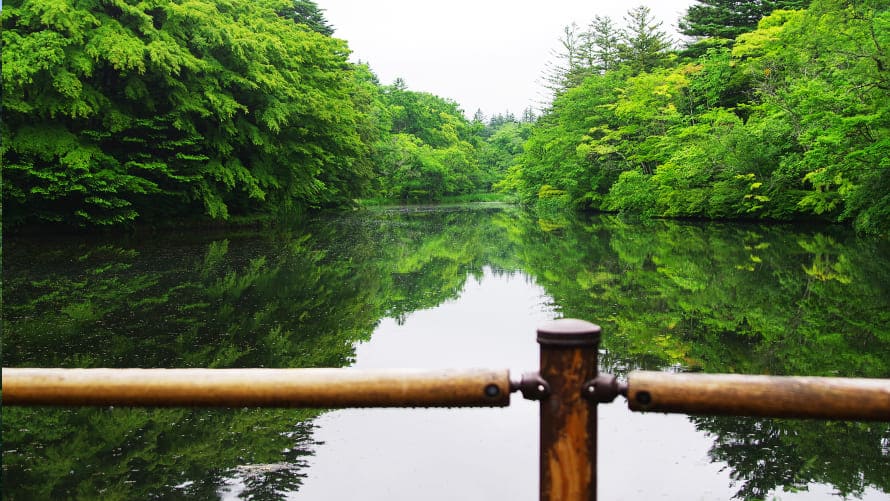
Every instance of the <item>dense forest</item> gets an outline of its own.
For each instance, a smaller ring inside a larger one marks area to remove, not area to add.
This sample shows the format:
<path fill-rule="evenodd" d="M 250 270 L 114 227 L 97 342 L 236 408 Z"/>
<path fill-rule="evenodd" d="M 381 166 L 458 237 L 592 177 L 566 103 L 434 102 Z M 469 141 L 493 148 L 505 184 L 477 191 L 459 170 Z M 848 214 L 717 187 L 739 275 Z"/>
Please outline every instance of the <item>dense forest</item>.
<path fill-rule="evenodd" d="M 542 207 L 569 205 L 597 210 L 631 212 L 649 216 L 793 220 L 803 218 L 852 223 L 862 233 L 885 233 L 890 223 L 890 2 L 837 0 L 737 2 L 722 0 L 699 0 L 679 23 L 684 34 L 693 38 L 683 51 L 672 50 L 673 43 L 645 6 L 628 11 L 623 29 L 610 19 L 596 16 L 587 28 L 567 27 L 561 40 L 563 49 L 547 76 L 556 98 L 535 127 L 520 157 L 500 186 L 518 192 L 524 202 Z"/>
<path fill-rule="evenodd" d="M 164 0 L 143 2 L 85 0 L 7 1 L 2 12 L 4 115 L 2 130 L 4 224 L 8 229 L 41 222 L 77 227 L 117 226 L 140 222 L 228 220 L 263 217 L 284 218 L 310 209 L 347 206 L 364 196 L 402 201 L 436 200 L 444 196 L 487 191 L 512 160 L 491 152 L 486 137 L 503 142 L 497 125 L 470 123 L 454 101 L 407 89 L 403 81 L 383 87 L 366 64 L 349 63 L 347 42 L 332 37 L 333 32 L 316 3 L 306 0 L 262 0 L 251 2 L 216 0 Z"/>
<path fill-rule="evenodd" d="M 849 223 L 863 233 L 886 233 L 890 224 L 890 1 L 805 0 L 759 1 L 697 0 L 679 21 L 685 42 L 672 40 L 646 7 L 631 8 L 621 23 L 597 15 L 587 27 L 567 26 L 545 78 L 554 95 L 539 118 L 529 109 L 518 119 L 508 112 L 488 119 L 478 111 L 471 121 L 453 100 L 409 89 L 402 79 L 383 86 L 367 64 L 350 62 L 347 42 L 336 38 L 319 5 L 310 0 L 151 0 L 10 0 L 3 7 L 3 225 L 7 230 L 48 223 L 72 227 L 106 227 L 210 221 L 285 220 L 315 209 L 348 207 L 362 200 L 413 202 L 497 191 L 515 195 L 524 204 L 541 209 L 556 207 L 635 213 L 650 217 L 696 217 L 722 219 L 814 219 Z"/>

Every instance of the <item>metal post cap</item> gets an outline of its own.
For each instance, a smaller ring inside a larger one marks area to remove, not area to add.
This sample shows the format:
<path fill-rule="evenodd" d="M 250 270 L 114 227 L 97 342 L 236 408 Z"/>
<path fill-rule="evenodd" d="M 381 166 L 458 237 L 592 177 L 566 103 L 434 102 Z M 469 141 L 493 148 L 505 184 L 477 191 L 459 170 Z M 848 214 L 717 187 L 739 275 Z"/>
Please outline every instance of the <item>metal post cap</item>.
<path fill-rule="evenodd" d="M 537 330 L 537 342 L 543 346 L 568 347 L 574 347 L 595 346 L 599 344 L 601 337 L 601 327 L 586 321 L 577 319 L 558 319 L 546 323 L 540 326 Z"/>

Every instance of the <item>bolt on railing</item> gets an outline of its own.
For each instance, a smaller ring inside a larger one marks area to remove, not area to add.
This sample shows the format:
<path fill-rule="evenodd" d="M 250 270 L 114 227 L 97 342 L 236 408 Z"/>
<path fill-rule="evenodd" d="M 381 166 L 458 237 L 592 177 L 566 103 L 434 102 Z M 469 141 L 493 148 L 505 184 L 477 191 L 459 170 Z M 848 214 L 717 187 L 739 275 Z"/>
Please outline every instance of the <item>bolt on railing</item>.
<path fill-rule="evenodd" d="M 272 369 L 72 369 L 2 368 L 2 405 L 86 405 L 268 407 L 472 407 L 509 405 L 511 391 L 520 391 L 526 399 L 540 400 L 540 500 L 596 500 L 597 404 L 613 401 L 619 393 L 627 397 L 630 410 L 694 414 L 890 421 L 890 379 L 868 379 L 690 374 L 673 374 L 639 371 L 631 372 L 623 384 L 613 376 L 599 373 L 598 356 L 601 327 L 581 320 L 561 319 L 542 325 L 536 333 L 540 349 L 540 371 L 512 378 L 507 370 L 436 370 Z"/>

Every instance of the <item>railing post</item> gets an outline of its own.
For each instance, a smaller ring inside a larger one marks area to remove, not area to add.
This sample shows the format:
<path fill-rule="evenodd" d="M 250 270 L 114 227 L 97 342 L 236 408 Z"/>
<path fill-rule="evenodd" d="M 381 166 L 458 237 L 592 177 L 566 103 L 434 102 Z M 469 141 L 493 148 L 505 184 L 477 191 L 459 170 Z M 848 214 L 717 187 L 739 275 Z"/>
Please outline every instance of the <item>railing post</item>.
<path fill-rule="evenodd" d="M 540 376 L 549 386 L 549 394 L 540 401 L 540 499 L 554 501 L 595 500 L 597 483 L 596 476 L 597 410 L 595 401 L 584 397 L 583 393 L 588 383 L 598 375 L 598 349 L 601 333 L 600 327 L 589 322 L 572 319 L 560 319 L 542 325 L 537 332 L 537 340 L 540 345 Z"/>

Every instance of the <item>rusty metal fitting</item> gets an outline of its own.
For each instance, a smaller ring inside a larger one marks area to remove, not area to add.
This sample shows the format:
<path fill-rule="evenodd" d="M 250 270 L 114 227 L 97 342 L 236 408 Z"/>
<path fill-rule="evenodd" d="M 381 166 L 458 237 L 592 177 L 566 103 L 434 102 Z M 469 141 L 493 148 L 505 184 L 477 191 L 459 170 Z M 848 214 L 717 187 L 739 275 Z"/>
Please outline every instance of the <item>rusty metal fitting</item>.
<path fill-rule="evenodd" d="M 510 386 L 511 392 L 520 391 L 524 398 L 530 400 L 541 400 L 550 395 L 550 385 L 536 372 L 530 372 L 528 373 L 523 373 L 519 380 L 511 379 Z"/>
<path fill-rule="evenodd" d="M 619 395 L 627 396 L 627 383 L 619 382 L 616 376 L 608 374 L 601 374 L 583 384 L 582 391 L 583 397 L 597 403 L 608 403 L 613 401 Z"/>

